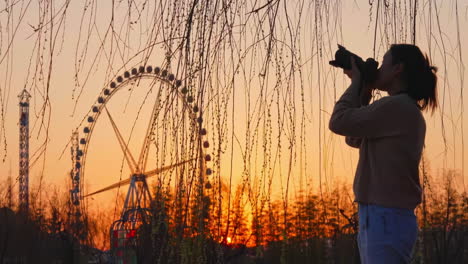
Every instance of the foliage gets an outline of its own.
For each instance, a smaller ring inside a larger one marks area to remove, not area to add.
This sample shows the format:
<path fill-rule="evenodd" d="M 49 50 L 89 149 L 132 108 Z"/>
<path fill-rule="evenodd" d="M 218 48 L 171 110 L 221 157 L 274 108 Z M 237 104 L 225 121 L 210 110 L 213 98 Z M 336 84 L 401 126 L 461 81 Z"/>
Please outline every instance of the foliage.
<path fill-rule="evenodd" d="M 177 207 L 178 203 L 170 189 L 159 186 L 154 187 L 155 198 L 152 205 L 152 222 L 139 228 L 138 235 L 138 242 L 135 249 L 140 263 L 301 263 L 309 262 L 318 263 L 359 263 L 356 239 L 357 224 L 356 213 L 357 208 L 349 197 L 349 186 L 342 184 L 322 196 L 304 193 L 291 202 L 289 210 L 285 213 L 281 201 L 269 201 L 265 207 L 247 212 L 243 205 L 241 187 L 237 188 L 236 195 L 231 208 L 231 222 L 227 230 L 227 219 L 223 219 L 221 229 L 224 234 L 220 237 L 216 235 L 219 231 L 217 225 L 210 225 L 212 212 L 199 213 L 193 212 L 201 207 L 194 206 L 188 209 L 191 213 L 179 211 Z M 68 225 L 67 205 L 67 193 L 60 193 L 56 190 L 43 199 L 49 203 L 41 203 L 41 199 L 34 197 L 29 216 L 23 216 L 6 207 L 0 209 L 0 260 L 39 259 L 45 262 L 77 260 L 89 259 L 92 255 L 105 257 L 104 251 L 99 252 L 88 246 L 108 247 L 107 242 L 109 226 L 108 222 L 112 220 L 112 210 L 98 212 L 89 216 L 88 234 L 95 238 L 93 244 L 81 245 L 81 253 L 77 255 L 77 243 Z M 420 228 L 418 240 L 415 249 L 413 263 L 464 263 L 467 259 L 468 198 L 466 193 L 457 189 L 454 181 L 457 177 L 457 171 L 445 170 L 435 177 L 423 172 L 425 192 L 423 203 L 416 210 Z M 197 217 L 203 217 L 206 221 L 207 231 L 198 233 L 188 232 L 191 228 L 198 228 Z M 180 220 L 179 215 L 190 217 L 187 221 Z"/>

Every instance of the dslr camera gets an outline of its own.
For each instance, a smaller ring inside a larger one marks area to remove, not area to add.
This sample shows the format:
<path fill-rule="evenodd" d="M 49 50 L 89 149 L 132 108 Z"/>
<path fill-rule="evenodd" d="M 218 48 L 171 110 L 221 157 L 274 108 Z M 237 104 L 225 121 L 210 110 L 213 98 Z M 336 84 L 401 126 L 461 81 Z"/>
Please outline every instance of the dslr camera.
<path fill-rule="evenodd" d="M 378 62 L 373 59 L 374 58 L 369 58 L 365 61 L 360 57 L 353 53 L 349 51 L 341 45 L 338 45 L 338 49 L 335 54 L 335 60 L 330 61 L 329 64 L 335 67 L 341 68 L 347 70 L 351 70 L 351 57 L 354 57 L 356 65 L 361 73 L 361 77 L 362 81 L 361 86 L 367 84 L 371 84 L 375 82 L 377 78 L 377 74 Z"/>

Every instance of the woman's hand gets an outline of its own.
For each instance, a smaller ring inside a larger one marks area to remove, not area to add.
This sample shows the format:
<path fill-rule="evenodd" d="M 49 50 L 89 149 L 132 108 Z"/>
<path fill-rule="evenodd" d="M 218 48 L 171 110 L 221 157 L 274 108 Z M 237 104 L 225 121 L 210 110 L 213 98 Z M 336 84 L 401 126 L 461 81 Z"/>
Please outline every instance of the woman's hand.
<path fill-rule="evenodd" d="M 360 95 L 360 102 L 361 106 L 365 106 L 369 105 L 370 102 L 372 97 L 372 93 L 373 87 L 370 85 L 366 84 L 362 84 L 363 87 L 361 88 Z"/>
<path fill-rule="evenodd" d="M 351 70 L 343 69 L 344 74 L 345 74 L 351 79 L 353 83 L 359 83 L 361 79 L 361 74 L 355 62 L 354 56 L 350 58 L 351 62 Z"/>
<path fill-rule="evenodd" d="M 349 70 L 344 69 L 343 71 L 352 81 L 353 84 L 354 82 L 358 88 L 359 86 L 360 92 L 359 90 L 360 98 L 360 104 L 363 106 L 369 105 L 370 101 L 372 97 L 372 92 L 373 88 L 372 85 L 366 84 L 361 82 L 361 73 L 356 65 L 354 57 L 351 57 L 351 69 Z"/>

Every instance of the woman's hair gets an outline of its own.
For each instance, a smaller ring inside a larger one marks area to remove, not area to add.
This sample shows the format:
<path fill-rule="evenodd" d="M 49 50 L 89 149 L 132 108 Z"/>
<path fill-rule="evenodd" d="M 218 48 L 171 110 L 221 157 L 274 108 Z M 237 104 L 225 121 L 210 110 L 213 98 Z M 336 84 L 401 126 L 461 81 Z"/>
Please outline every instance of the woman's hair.
<path fill-rule="evenodd" d="M 423 54 L 417 46 L 408 44 L 393 44 L 390 49 L 392 57 L 392 64 L 403 63 L 403 68 L 402 79 L 407 83 L 408 95 L 417 101 L 421 110 L 431 109 L 433 114 L 438 105 L 437 94 L 437 75 L 436 77 L 437 68 L 431 65 L 430 61 L 427 56 Z"/>

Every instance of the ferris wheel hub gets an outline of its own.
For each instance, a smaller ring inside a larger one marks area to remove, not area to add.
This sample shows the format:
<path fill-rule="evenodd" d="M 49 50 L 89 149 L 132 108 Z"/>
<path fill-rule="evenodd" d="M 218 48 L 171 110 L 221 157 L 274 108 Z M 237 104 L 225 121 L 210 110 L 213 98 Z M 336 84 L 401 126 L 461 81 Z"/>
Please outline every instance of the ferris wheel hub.
<path fill-rule="evenodd" d="M 139 174 L 134 174 L 131 176 L 134 181 L 144 181 L 146 179 L 146 175 L 145 174 L 137 173 Z"/>

